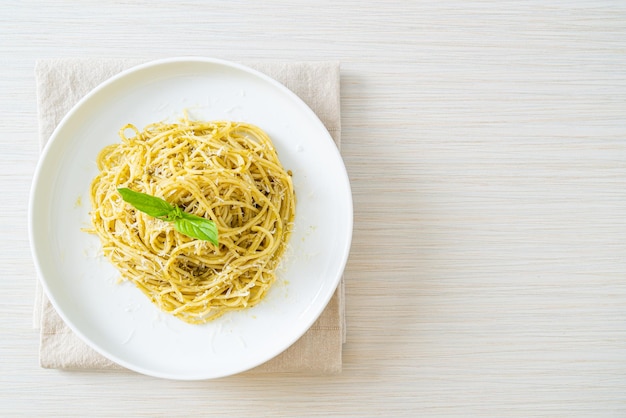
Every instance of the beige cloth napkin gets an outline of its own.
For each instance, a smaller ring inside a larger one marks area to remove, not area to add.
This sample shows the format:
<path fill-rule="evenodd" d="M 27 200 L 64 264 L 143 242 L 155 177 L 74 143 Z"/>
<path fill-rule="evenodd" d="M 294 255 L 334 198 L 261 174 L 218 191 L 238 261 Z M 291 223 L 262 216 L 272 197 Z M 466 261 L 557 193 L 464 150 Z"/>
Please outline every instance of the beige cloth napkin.
<path fill-rule="evenodd" d="M 35 72 L 37 85 L 40 145 L 44 145 L 61 119 L 82 97 L 99 84 L 117 73 L 146 61 L 105 59 L 56 59 L 37 62 Z M 249 372 L 291 372 L 336 373 L 342 370 L 342 347 L 345 340 L 344 285 L 342 280 L 329 305 L 307 333 L 282 354 Z M 340 145 L 340 79 L 339 64 L 332 62 L 249 62 L 245 64 L 266 74 L 282 83 L 305 101 L 323 122 L 338 146 Z M 58 315 L 45 295 L 38 280 L 37 283 L 34 314 L 34 326 L 40 330 L 40 365 L 45 368 L 70 369 L 123 369 L 90 348 L 74 334 Z"/>

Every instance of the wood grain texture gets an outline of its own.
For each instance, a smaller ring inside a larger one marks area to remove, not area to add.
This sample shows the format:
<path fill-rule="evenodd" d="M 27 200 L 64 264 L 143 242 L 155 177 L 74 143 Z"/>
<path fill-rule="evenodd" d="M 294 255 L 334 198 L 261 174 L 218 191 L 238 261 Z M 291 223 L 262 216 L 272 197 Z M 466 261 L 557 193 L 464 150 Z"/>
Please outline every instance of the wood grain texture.
<path fill-rule="evenodd" d="M 257 2 L 241 0 L 221 3 L 197 1 L 174 2 L 0 2 L 0 182 L 4 200 L 0 218 L 0 416 L 159 416 L 227 415 L 236 416 L 441 416 L 625 416 L 626 404 L 626 3 L 619 1 L 460 1 L 426 2 L 383 1 Z M 343 373 L 333 377 L 304 375 L 238 376 L 207 382 L 170 382 L 127 373 L 55 372 L 38 368 L 36 332 L 30 328 L 35 276 L 29 249 L 25 210 L 37 155 L 37 137 L 34 62 L 42 57 L 156 57 L 199 55 L 235 60 L 339 60 L 342 64 L 342 149 L 353 187 L 355 222 L 353 246 L 345 276 L 348 332 Z"/>

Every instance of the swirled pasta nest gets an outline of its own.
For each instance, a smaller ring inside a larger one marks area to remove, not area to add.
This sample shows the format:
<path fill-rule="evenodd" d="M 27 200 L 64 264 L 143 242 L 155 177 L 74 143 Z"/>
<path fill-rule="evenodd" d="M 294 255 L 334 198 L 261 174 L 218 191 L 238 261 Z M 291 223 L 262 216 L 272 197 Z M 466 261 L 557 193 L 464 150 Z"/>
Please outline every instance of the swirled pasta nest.
<path fill-rule="evenodd" d="M 100 152 L 97 161 L 99 173 L 92 182 L 91 193 L 93 230 L 100 238 L 104 254 L 119 271 L 123 279 L 131 281 L 162 310 L 190 323 L 204 323 L 231 311 L 253 306 L 263 299 L 276 277 L 276 270 L 287 245 L 295 214 L 295 196 L 290 172 L 283 168 L 270 138 L 263 130 L 251 124 L 222 121 L 205 122 L 184 120 L 177 123 L 153 123 L 141 131 L 131 124 L 120 129 L 121 142 L 107 146 Z M 124 201 L 116 190 L 125 187 L 161 198 L 185 211 L 215 221 L 219 232 L 219 245 L 191 238 L 178 232 L 168 223 L 138 211 Z"/>

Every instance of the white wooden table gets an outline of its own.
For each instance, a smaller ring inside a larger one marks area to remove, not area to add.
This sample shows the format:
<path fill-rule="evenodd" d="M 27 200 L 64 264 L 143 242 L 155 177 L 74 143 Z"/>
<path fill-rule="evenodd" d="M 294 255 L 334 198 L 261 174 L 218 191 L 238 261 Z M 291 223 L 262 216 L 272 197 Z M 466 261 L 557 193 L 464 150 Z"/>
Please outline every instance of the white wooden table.
<path fill-rule="evenodd" d="M 343 415 L 366 416 L 626 416 L 626 3 L 622 1 L 325 1 L 311 2 L 267 1 L 193 2 L 136 1 L 132 2 L 0 2 L 0 187 L 2 199 L 0 219 L 0 416 L 332 416 Z M 346 272 L 348 334 L 342 374 L 335 376 L 235 376 L 215 381 L 185 382 L 160 380 L 130 373 L 62 372 L 38 368 L 38 334 L 31 328 L 35 275 L 27 236 L 26 211 L 31 179 L 38 157 L 34 63 L 40 58 L 85 56 L 158 58 L 182 55 L 201 55 L 233 60 L 341 60 L 343 152 L 352 184 L 355 210 L 354 244 Z"/>

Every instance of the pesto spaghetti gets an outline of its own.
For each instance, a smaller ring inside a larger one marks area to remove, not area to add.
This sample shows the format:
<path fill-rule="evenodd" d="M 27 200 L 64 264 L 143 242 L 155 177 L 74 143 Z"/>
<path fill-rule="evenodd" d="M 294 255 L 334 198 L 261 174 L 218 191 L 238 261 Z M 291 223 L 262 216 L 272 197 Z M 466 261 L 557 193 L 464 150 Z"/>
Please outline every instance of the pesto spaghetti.
<path fill-rule="evenodd" d="M 286 248 L 295 215 L 295 196 L 290 173 L 282 167 L 270 138 L 259 128 L 250 124 L 224 121 L 204 122 L 184 119 L 177 123 L 157 123 L 149 125 L 142 131 L 129 124 L 120 129 L 121 143 L 106 146 L 97 157 L 99 173 L 92 182 L 91 193 L 93 231 L 99 236 L 104 254 L 119 271 L 123 279 L 131 281 L 162 310 L 192 324 L 204 323 L 231 311 L 253 306 L 262 299 L 275 279 L 275 271 Z M 160 198 L 187 213 L 213 221 L 219 234 L 219 243 L 193 238 L 177 231 L 172 224 L 137 210 L 121 198 L 120 187 Z"/>

